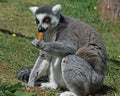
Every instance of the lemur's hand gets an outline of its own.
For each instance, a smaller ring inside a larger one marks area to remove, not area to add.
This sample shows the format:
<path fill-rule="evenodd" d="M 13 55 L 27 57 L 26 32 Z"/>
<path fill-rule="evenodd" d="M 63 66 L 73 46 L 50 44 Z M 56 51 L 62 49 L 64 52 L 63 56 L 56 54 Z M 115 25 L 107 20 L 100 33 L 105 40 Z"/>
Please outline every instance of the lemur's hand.
<path fill-rule="evenodd" d="M 36 39 L 35 39 L 31 42 L 33 46 L 38 47 L 38 44 L 40 41 Z"/>

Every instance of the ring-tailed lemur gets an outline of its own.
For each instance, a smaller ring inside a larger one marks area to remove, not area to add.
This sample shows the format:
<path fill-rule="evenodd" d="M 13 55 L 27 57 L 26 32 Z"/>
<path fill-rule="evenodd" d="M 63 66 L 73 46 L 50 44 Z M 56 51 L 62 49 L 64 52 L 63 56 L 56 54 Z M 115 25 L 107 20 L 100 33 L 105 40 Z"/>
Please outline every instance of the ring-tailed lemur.
<path fill-rule="evenodd" d="M 104 77 L 105 75 L 106 52 L 105 48 L 101 39 L 95 29 L 88 25 L 80 21 L 70 17 L 66 16 L 60 13 L 61 5 L 57 4 L 59 5 L 52 6 L 36 7 L 30 7 L 30 9 L 33 13 L 35 17 L 36 22 L 38 26 L 38 30 L 44 34 L 45 38 L 43 41 L 39 41 L 36 39 L 32 41 L 33 45 L 41 50 L 41 54 L 36 61 L 36 62 L 32 70 L 29 78 L 28 85 L 30 87 L 34 87 L 34 85 L 35 81 L 49 71 L 49 82 L 40 84 L 42 85 L 40 86 L 45 89 L 50 89 L 65 88 L 69 91 L 62 92 L 59 96 L 85 96 L 89 94 L 93 93 L 102 86 Z"/>

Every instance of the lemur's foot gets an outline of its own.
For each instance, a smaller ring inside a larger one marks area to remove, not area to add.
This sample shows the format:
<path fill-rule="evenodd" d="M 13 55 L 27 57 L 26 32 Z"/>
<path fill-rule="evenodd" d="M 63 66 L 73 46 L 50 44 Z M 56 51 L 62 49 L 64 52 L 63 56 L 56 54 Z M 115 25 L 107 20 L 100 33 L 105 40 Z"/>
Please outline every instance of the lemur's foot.
<path fill-rule="evenodd" d="M 27 85 L 26 83 L 26 87 L 35 87 L 35 83 L 30 81 L 29 81 Z"/>
<path fill-rule="evenodd" d="M 61 93 L 62 94 L 57 94 L 57 96 L 78 96 L 72 92 L 68 91 L 65 92 Z"/>
<path fill-rule="evenodd" d="M 42 89 L 57 89 L 58 85 L 57 87 L 57 84 L 48 82 L 49 83 L 42 83 L 41 86 Z"/>

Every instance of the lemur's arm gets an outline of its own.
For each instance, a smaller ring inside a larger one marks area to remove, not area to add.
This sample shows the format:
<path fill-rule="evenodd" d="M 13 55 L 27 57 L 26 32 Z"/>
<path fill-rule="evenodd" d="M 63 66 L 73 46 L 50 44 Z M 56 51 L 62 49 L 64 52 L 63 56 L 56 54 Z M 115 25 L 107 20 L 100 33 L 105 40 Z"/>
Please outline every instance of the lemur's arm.
<path fill-rule="evenodd" d="M 62 56 L 62 57 L 70 54 L 74 54 L 76 52 L 76 48 L 75 48 L 69 44 L 64 43 L 60 42 L 55 41 L 57 42 L 40 42 L 36 39 L 32 41 L 32 44 L 37 47 L 40 48 L 40 49 L 50 53 L 58 56 Z"/>

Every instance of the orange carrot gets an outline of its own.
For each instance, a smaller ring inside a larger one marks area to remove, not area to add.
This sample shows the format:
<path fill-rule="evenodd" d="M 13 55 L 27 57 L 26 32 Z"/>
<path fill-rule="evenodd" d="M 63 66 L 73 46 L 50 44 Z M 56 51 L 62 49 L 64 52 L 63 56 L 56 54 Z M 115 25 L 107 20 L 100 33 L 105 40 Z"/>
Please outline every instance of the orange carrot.
<path fill-rule="evenodd" d="M 38 35 L 38 40 L 41 41 L 42 41 L 43 36 L 43 32 L 39 32 Z"/>

